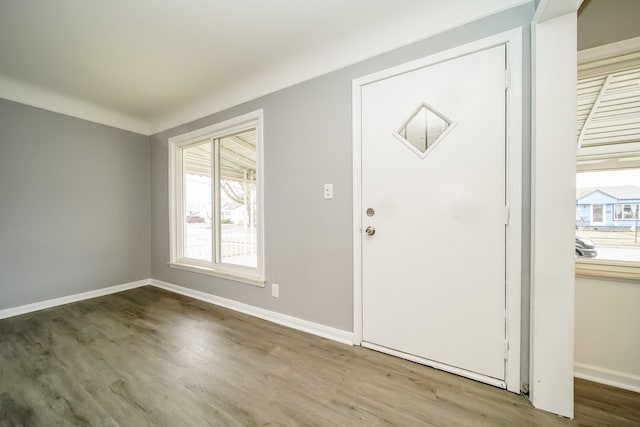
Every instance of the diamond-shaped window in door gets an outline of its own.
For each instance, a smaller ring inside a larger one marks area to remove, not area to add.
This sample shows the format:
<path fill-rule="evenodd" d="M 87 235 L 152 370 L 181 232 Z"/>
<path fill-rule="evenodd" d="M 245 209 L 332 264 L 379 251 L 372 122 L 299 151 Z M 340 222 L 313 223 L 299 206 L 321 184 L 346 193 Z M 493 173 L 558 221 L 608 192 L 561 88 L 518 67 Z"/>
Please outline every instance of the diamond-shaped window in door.
<path fill-rule="evenodd" d="M 421 157 L 424 158 L 431 149 L 436 146 L 453 127 L 454 123 L 448 118 L 427 103 L 423 103 L 410 116 L 394 136 L 406 145 L 413 151 Z"/>

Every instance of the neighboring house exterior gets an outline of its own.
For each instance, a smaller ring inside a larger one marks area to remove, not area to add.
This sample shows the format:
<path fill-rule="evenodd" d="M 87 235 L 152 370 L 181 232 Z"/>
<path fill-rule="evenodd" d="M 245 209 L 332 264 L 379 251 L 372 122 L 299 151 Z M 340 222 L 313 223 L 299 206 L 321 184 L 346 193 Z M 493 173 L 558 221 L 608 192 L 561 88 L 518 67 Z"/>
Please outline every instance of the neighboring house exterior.
<path fill-rule="evenodd" d="M 245 224 L 246 212 L 244 205 L 230 200 L 223 203 L 221 207 L 221 220 L 228 221 L 233 224 Z"/>
<path fill-rule="evenodd" d="M 627 185 L 628 186 L 621 186 L 582 188 L 577 188 L 576 201 L 576 227 L 591 227 L 614 228 L 630 229 L 636 227 L 640 213 L 640 187 Z"/>

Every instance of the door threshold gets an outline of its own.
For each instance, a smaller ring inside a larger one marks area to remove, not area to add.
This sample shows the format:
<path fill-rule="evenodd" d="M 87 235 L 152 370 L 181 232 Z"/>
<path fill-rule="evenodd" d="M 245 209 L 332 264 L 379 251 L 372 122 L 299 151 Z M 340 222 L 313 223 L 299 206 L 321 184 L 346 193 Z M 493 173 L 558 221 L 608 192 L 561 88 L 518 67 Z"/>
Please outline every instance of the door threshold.
<path fill-rule="evenodd" d="M 404 359 L 450 373 L 467 378 L 503 389 L 506 389 L 506 381 L 498 379 L 466 370 L 442 363 L 410 354 L 401 352 L 396 350 L 368 342 L 362 341 L 361 346 L 370 349 Z"/>

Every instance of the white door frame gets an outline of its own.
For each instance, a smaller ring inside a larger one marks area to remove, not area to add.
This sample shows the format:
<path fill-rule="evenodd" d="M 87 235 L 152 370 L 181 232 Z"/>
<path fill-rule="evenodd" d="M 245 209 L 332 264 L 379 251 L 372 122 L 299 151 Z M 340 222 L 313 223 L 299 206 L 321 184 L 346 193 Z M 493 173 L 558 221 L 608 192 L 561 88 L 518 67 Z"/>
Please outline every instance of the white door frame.
<path fill-rule="evenodd" d="M 361 243 L 362 221 L 362 190 L 361 91 L 362 87 L 371 83 L 451 59 L 496 46 L 505 44 L 507 49 L 508 80 L 505 84 L 507 88 L 506 147 L 507 151 L 506 168 L 506 182 L 509 223 L 507 227 L 506 246 L 506 323 L 508 344 L 505 382 L 507 390 L 520 393 L 521 262 L 522 242 L 522 64 L 522 28 L 518 28 L 476 41 L 388 69 L 355 79 L 352 84 L 353 120 L 353 217 L 354 329 L 353 340 L 355 345 L 362 345 L 362 248 Z"/>

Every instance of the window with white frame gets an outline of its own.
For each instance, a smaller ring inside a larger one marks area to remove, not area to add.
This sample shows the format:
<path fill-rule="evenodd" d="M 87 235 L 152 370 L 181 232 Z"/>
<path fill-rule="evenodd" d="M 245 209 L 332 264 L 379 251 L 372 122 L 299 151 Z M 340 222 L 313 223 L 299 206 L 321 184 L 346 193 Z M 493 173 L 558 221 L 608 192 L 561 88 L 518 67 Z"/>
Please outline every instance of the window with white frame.
<path fill-rule="evenodd" d="M 577 173 L 576 220 L 576 232 L 578 240 L 576 244 L 576 254 L 581 260 L 588 259 L 604 262 L 610 261 L 631 262 L 640 264 L 640 238 L 639 231 L 640 219 L 639 215 L 640 207 L 640 167 L 630 169 L 613 169 L 597 171 L 581 171 Z M 583 214 L 589 209 L 592 211 L 590 217 Z"/>
<path fill-rule="evenodd" d="M 262 109 L 254 112 L 169 139 L 170 197 L 170 266 L 181 268 L 259 285 L 264 285 L 262 190 Z"/>
<path fill-rule="evenodd" d="M 640 211 L 640 50 L 639 39 L 626 43 L 603 47 L 579 53 L 577 124 L 576 236 L 576 270 L 579 274 L 640 279 L 640 237 L 639 233 Z M 616 53 L 612 49 L 626 49 Z"/>
<path fill-rule="evenodd" d="M 640 204 L 636 203 L 634 204 L 616 204 L 614 207 L 614 220 L 618 221 L 621 220 L 640 220 Z"/>

